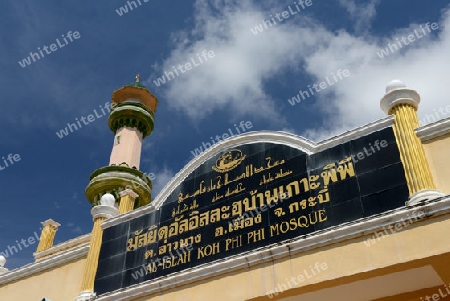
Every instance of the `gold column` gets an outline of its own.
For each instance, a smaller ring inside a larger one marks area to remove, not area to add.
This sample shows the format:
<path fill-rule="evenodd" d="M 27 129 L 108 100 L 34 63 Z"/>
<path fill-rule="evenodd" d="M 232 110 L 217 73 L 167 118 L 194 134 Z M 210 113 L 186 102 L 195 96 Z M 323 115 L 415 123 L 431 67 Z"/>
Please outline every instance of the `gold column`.
<path fill-rule="evenodd" d="M 420 95 L 414 90 L 408 89 L 404 84 L 399 81 L 392 81 L 386 89 L 386 94 L 381 101 L 381 108 L 389 115 L 394 115 L 394 123 L 393 128 L 400 154 L 400 157 L 404 167 L 410 198 L 408 204 L 413 205 L 423 200 L 443 196 L 443 194 L 437 191 L 425 153 L 421 140 L 414 130 L 420 126 L 416 111 L 420 102 Z"/>
<path fill-rule="evenodd" d="M 54 240 L 56 233 L 57 230 L 60 225 L 60 224 L 56 222 L 51 219 L 41 223 L 43 227 L 41 233 L 39 243 L 36 252 L 40 252 L 48 249 L 53 246 Z"/>
<path fill-rule="evenodd" d="M 105 194 L 100 201 L 101 205 L 96 206 L 90 211 L 93 217 L 94 223 L 93 229 L 91 235 L 90 245 L 88 254 L 84 269 L 83 277 L 80 289 L 80 294 L 76 300 L 89 300 L 86 296 L 93 295 L 94 283 L 95 278 L 98 266 L 98 261 L 102 240 L 103 231 L 101 225 L 104 220 L 117 216 L 119 214 L 118 210 L 114 207 L 115 199 L 111 194 Z"/>
<path fill-rule="evenodd" d="M 408 186 L 411 196 L 422 190 L 427 189 L 436 189 L 436 186 L 433 180 L 427 159 L 421 141 L 413 129 L 419 128 L 419 123 L 415 108 L 413 106 L 406 104 L 400 104 L 391 109 L 395 121 L 393 127 L 397 142 L 401 146 L 400 151 L 402 160 L 405 166 L 405 171 L 408 182 Z"/>
<path fill-rule="evenodd" d="M 135 205 L 135 199 L 139 196 L 135 192 L 130 189 L 127 189 L 121 192 L 120 193 L 119 214 L 123 214 L 133 210 Z"/>
<path fill-rule="evenodd" d="M 94 282 L 97 269 L 98 265 L 98 256 L 99 256 L 102 239 L 102 232 L 101 223 L 107 218 L 103 216 L 95 218 L 94 223 L 93 229 L 90 242 L 90 247 L 84 272 L 84 275 L 81 286 L 81 291 L 92 291 L 94 287 Z"/>

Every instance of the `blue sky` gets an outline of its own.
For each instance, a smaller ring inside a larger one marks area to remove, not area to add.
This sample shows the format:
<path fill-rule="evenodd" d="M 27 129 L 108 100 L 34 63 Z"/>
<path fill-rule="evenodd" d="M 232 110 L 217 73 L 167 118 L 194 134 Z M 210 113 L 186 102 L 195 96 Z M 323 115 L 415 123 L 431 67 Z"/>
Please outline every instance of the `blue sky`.
<path fill-rule="evenodd" d="M 18 154 L 21 160 L 0 171 L 1 204 L 0 217 L 0 252 L 40 232 L 40 222 L 51 218 L 62 224 L 57 233 L 56 244 L 89 232 L 92 227 L 91 207 L 84 194 L 91 172 L 108 164 L 114 136 L 107 126 L 107 117 L 103 116 L 61 139 L 55 134 L 77 119 L 88 115 L 110 100 L 113 91 L 133 81 L 136 74 L 141 73 L 141 80 L 159 100 L 154 131 L 144 142 L 141 164 L 141 171 L 155 174 L 154 197 L 175 173 L 193 159 L 192 151 L 214 136 L 223 134 L 240 121 L 251 121 L 254 130 L 280 130 L 292 132 L 317 141 L 384 117 L 378 103 L 389 80 L 399 78 L 423 95 L 419 114 L 422 118 L 449 104 L 446 80 L 450 57 L 450 7 L 447 0 L 422 1 L 400 0 L 364 0 L 313 1 L 311 5 L 255 35 L 251 30 L 275 14 L 294 9 L 294 1 L 219 0 L 175 1 L 140 1 L 141 5 L 120 15 L 115 11 L 128 4 L 124 0 L 62 2 L 51 0 L 41 3 L 26 0 L 4 2 L 0 14 L 0 89 L 2 93 L 0 111 L 1 140 L 0 157 Z M 158 87 L 152 82 L 174 66 L 187 64 L 204 50 L 214 52 L 214 57 Z M 428 22 L 437 22 L 438 28 L 382 58 L 376 53 L 403 36 L 407 37 Z M 287 100 L 336 73 L 340 69 L 349 71 L 350 75 L 292 106 Z M 24 67 L 18 63 L 40 49 L 62 39 L 70 31 L 79 32 L 80 37 Z M 12 269 L 31 262 L 36 244 L 8 257 L 6 267 Z"/>

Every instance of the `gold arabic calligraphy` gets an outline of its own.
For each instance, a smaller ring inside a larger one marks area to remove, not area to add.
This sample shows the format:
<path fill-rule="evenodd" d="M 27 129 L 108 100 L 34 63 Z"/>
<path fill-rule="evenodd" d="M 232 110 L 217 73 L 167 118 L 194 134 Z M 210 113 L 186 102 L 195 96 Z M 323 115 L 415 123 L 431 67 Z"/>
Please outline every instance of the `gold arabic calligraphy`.
<path fill-rule="evenodd" d="M 231 183 L 241 181 L 241 180 L 253 177 L 254 175 L 273 168 L 277 166 L 285 163 L 285 160 L 278 160 L 272 163 L 272 157 L 266 157 L 266 166 L 256 167 L 252 164 L 247 165 L 244 172 L 232 180 L 229 179 L 229 174 L 228 172 L 223 175 L 216 176 L 216 180 L 211 179 L 209 185 L 206 185 L 205 179 L 201 181 L 197 190 L 192 193 L 186 193 L 180 192 L 178 196 L 178 204 L 182 203 L 187 199 L 196 197 L 205 193 L 214 191 L 230 184 Z M 271 173 L 265 174 L 259 184 L 262 185 L 270 182 L 276 179 L 288 176 L 294 171 L 290 170 L 284 171 L 281 167 L 278 172 L 275 172 L 275 177 L 271 176 Z M 224 195 L 216 193 L 212 199 L 212 203 L 222 198 L 237 194 L 246 190 L 242 183 L 238 183 L 234 189 L 228 188 Z M 227 166 L 235 165 L 237 161 L 227 162 L 224 158 L 229 158 L 232 156 L 232 152 L 238 150 L 233 150 L 219 157 L 215 167 L 220 166 L 225 166 L 224 164 L 231 164 Z M 234 158 L 238 157 L 239 162 L 236 166 L 247 156 L 242 154 L 239 150 L 239 154 L 234 157 Z M 182 210 L 189 210 L 189 206 L 185 206 L 185 207 L 175 211 L 182 213 Z M 220 162 L 224 162 L 222 165 Z"/>

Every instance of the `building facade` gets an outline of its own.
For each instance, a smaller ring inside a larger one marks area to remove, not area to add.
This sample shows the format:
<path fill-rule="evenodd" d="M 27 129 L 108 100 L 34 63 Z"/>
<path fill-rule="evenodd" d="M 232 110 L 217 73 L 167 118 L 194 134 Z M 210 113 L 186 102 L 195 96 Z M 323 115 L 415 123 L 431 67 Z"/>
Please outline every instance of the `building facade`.
<path fill-rule="evenodd" d="M 379 105 L 388 117 L 317 143 L 289 133 L 270 131 L 250 132 L 222 141 L 195 158 L 176 174 L 153 201 L 150 180 L 139 168 L 142 141 L 152 133 L 158 100 L 137 80 L 113 93 L 109 125 L 115 136 L 109 165 L 93 171 L 85 195 L 92 205 L 93 229 L 91 233 L 57 245 L 52 245 L 59 224 L 52 220 L 45 221 L 33 263 L 11 271 L 6 269 L 5 260 L 0 259 L 0 300 L 132 300 L 136 301 L 189 300 L 306 300 L 375 300 L 379 301 L 442 300 L 450 298 L 450 214 L 450 160 L 447 155 L 450 144 L 450 117 L 421 127 L 417 117 L 420 95 L 397 80 L 389 84 Z"/>

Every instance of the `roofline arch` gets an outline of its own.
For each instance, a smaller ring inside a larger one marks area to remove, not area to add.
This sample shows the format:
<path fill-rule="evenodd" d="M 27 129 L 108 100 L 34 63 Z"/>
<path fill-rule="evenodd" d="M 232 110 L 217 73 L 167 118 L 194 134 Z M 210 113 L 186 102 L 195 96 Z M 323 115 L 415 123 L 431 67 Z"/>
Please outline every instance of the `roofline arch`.
<path fill-rule="evenodd" d="M 350 140 L 353 138 L 359 137 L 376 130 L 392 125 L 393 121 L 393 117 L 389 116 L 374 122 L 352 130 L 326 140 L 316 143 L 306 138 L 291 133 L 279 131 L 259 131 L 249 132 L 226 139 L 212 146 L 193 159 L 170 180 L 157 196 L 152 203 L 157 210 L 170 195 L 184 180 L 187 176 L 198 168 L 203 163 L 225 149 L 232 148 L 241 145 L 257 143 L 266 143 L 283 144 L 302 151 L 309 155 Z"/>
<path fill-rule="evenodd" d="M 394 119 L 392 115 L 387 117 L 324 140 L 317 143 L 300 136 L 291 133 L 278 131 L 264 131 L 250 132 L 229 138 L 218 143 L 209 148 L 186 164 L 166 185 L 152 202 L 148 205 L 107 220 L 102 223 L 102 228 L 105 229 L 130 219 L 143 215 L 160 207 L 175 189 L 179 185 L 184 181 L 184 179 L 204 162 L 225 149 L 235 147 L 241 145 L 255 143 L 271 143 L 287 145 L 302 151 L 309 155 L 334 146 L 365 135 L 370 133 L 393 125 Z"/>
<path fill-rule="evenodd" d="M 193 159 L 170 180 L 152 203 L 158 209 L 170 195 L 188 176 L 205 162 L 219 153 L 224 150 L 242 145 L 258 143 L 266 143 L 283 144 L 302 151 L 309 155 L 314 153 L 317 147 L 315 143 L 305 138 L 287 132 L 271 131 L 255 131 L 253 132 L 249 132 L 236 136 L 227 139 L 215 144 Z"/>

